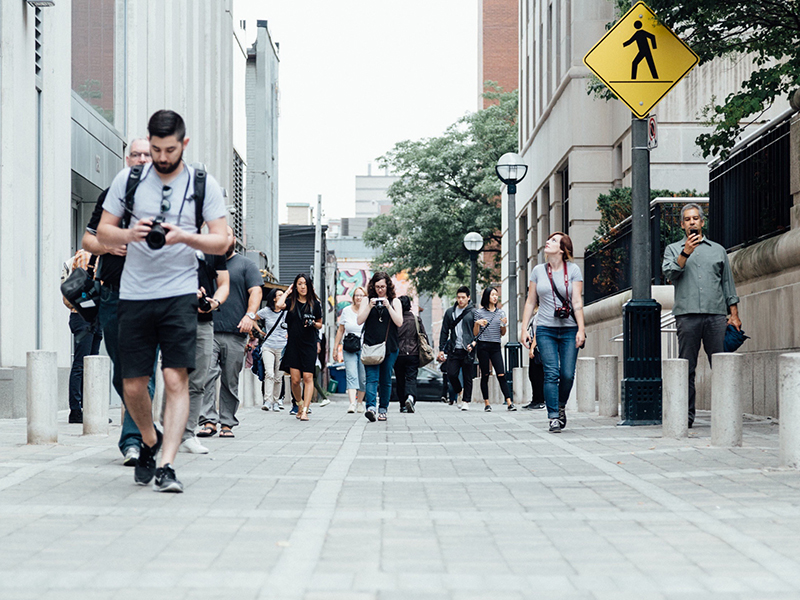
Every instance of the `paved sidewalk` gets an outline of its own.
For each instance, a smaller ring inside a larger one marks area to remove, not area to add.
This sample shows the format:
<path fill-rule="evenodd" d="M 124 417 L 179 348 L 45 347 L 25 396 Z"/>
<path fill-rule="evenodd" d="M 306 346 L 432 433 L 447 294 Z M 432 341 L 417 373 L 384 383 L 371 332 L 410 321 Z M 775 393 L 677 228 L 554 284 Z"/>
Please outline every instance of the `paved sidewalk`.
<path fill-rule="evenodd" d="M 236 438 L 204 440 L 213 452 L 205 456 L 178 454 L 177 474 L 187 487 L 183 495 L 158 494 L 133 484 L 133 470 L 121 466 L 116 426 L 109 437 L 81 437 L 81 426 L 67 424 L 64 412 L 59 427 L 59 446 L 26 446 L 24 420 L 0 420 L 0 597 L 4 599 L 110 599 L 505 600 L 525 598 L 624 599 L 714 599 L 800 598 L 800 472 L 778 468 L 778 428 L 775 422 L 746 419 L 743 448 L 711 448 L 708 414 L 701 413 L 688 441 L 664 440 L 658 427 L 620 428 L 610 419 L 570 412 L 566 431 L 549 435 L 544 412 L 462 411 L 443 404 L 422 404 L 414 415 L 399 414 L 393 405 L 387 423 L 368 423 L 361 414 L 346 415 L 346 402 L 314 409 L 308 424 L 287 415 L 242 408 Z"/>

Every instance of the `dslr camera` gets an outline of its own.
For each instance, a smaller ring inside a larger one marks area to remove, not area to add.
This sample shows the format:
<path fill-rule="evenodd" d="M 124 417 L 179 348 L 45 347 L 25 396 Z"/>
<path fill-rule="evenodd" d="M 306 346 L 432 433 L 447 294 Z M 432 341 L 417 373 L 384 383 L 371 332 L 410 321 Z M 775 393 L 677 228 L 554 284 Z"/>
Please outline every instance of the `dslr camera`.
<path fill-rule="evenodd" d="M 384 299 L 382 298 L 376 298 L 375 305 L 379 307 L 382 307 L 384 304 Z"/>
<path fill-rule="evenodd" d="M 205 312 L 208 312 L 212 310 L 212 306 L 210 301 L 204 296 L 200 298 L 199 297 L 198 304 L 200 309 Z"/>
<path fill-rule="evenodd" d="M 152 250 L 156 250 L 160 249 L 165 245 L 166 231 L 161 224 L 166 221 L 164 215 L 159 215 L 153 219 L 153 220 L 150 232 L 146 236 L 145 240 L 147 244 Z"/>
<path fill-rule="evenodd" d="M 556 307 L 555 310 L 554 317 L 561 319 L 566 319 L 570 317 L 571 312 L 568 307 L 560 306 L 562 307 Z"/>
<path fill-rule="evenodd" d="M 303 315 L 303 321 L 304 327 L 311 327 L 315 324 L 315 319 L 313 314 L 308 313 Z"/>

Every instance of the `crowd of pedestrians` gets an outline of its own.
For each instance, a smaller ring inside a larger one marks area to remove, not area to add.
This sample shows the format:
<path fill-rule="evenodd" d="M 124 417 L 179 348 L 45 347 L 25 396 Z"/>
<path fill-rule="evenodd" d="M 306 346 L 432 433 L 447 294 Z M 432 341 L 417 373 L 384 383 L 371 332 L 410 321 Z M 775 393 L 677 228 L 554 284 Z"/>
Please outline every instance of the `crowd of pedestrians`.
<path fill-rule="evenodd" d="M 310 276 L 300 272 L 286 290 L 269 289 L 262 303 L 263 281 L 255 263 L 236 252 L 237 241 L 226 221 L 221 188 L 203 169 L 187 166 L 181 157 L 189 141 L 182 118 L 172 111 L 157 111 L 148 123 L 149 138 L 131 141 L 126 167 L 100 196 L 77 255 L 64 264 L 64 280 L 77 268 L 89 269 L 100 282 L 100 305 L 92 320 L 68 304 L 74 341 L 74 362 L 70 378 L 70 423 L 82 422 L 81 376 L 83 356 L 97 353 L 102 339 L 113 362 L 113 385 L 126 407 L 119 445 L 125 465 L 134 466 L 134 482 L 168 492 L 183 492 L 173 465 L 177 452 L 209 453 L 197 438 L 233 437 L 237 420 L 239 379 L 246 358 L 262 382 L 263 411 L 281 412 L 288 394 L 292 416 L 308 422 L 315 391 L 321 396 L 320 407 L 328 403 L 319 376 L 327 357 L 322 305 Z M 545 241 L 543 262 L 532 268 L 521 323 L 509 323 L 496 286 L 486 287 L 476 307 L 466 286 L 457 288 L 454 304 L 443 313 L 436 354 L 431 347 L 417 307 L 407 295 L 398 296 L 390 274 L 375 272 L 366 286 L 353 289 L 350 305 L 342 309 L 332 350 L 335 356 L 341 345 L 349 413 L 363 413 L 370 422 L 387 422 L 393 391 L 404 414 L 417 412 L 419 368 L 436 358 L 443 374 L 442 400 L 465 412 L 470 409 L 477 366 L 484 412 L 492 412 L 488 383 L 494 375 L 507 411 L 516 411 L 500 343 L 510 327 L 519 327 L 519 339 L 527 349 L 532 396 L 522 409 L 546 409 L 550 432 L 559 433 L 567 426 L 566 404 L 572 389 L 578 353 L 586 341 L 582 296 L 583 276 L 574 259 L 570 236 L 556 231 Z M 685 238 L 666 248 L 663 271 L 676 288 L 675 310 L 681 356 L 690 360 L 689 427 L 694 419 L 694 372 L 701 342 L 709 355 L 722 349 L 726 325 L 739 331 L 738 300 L 724 249 L 703 237 L 703 209 L 691 203 L 681 212 Z M 164 382 L 164 403 L 155 421 L 152 408 L 159 353 Z M 698 290 L 697 280 L 710 282 Z"/>

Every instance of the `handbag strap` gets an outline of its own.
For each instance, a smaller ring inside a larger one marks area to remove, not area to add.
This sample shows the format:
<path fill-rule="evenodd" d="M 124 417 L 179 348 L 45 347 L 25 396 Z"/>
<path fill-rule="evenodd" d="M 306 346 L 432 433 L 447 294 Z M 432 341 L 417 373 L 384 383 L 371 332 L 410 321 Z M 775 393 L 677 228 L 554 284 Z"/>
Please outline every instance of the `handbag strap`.
<path fill-rule="evenodd" d="M 277 326 L 278 326 L 285 315 L 285 314 L 282 310 L 281 313 L 269 331 L 266 335 L 264 339 L 268 339 L 271 334 L 273 333 Z"/>
<path fill-rule="evenodd" d="M 498 309 L 495 309 L 492 318 L 487 324 L 485 327 L 481 328 L 481 330 L 478 335 L 479 336 L 476 336 L 474 341 L 478 342 L 480 338 L 483 334 L 489 327 L 496 317 L 499 311 Z"/>

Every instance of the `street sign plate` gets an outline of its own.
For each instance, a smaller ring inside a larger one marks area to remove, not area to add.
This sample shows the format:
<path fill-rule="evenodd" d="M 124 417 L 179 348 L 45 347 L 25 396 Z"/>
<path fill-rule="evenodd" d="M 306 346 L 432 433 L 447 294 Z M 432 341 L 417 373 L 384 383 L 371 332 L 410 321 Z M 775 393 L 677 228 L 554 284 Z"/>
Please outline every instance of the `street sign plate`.
<path fill-rule="evenodd" d="M 647 128 L 648 138 L 648 149 L 655 149 L 658 145 L 658 132 L 657 119 L 656 115 L 650 115 L 648 118 Z"/>
<path fill-rule="evenodd" d="M 663 24 L 644 2 L 637 2 L 584 57 L 584 62 L 620 100 L 624 102 L 638 118 L 644 118 L 657 103 L 699 62 L 699 58 L 673 31 Z"/>

